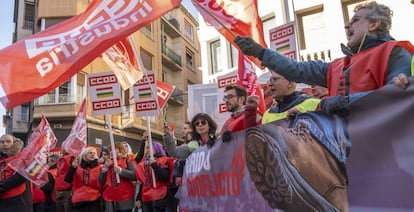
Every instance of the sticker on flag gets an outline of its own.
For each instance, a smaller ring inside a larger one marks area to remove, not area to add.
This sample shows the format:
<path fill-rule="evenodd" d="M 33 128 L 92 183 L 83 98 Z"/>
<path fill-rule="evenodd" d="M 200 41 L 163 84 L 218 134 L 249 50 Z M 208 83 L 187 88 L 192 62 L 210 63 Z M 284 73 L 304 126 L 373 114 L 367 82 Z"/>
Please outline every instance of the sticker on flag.
<path fill-rule="evenodd" d="M 151 89 L 151 88 L 148 84 L 148 87 L 146 87 L 142 86 L 142 88 L 138 88 L 138 95 L 139 99 L 147 99 L 152 98 Z"/>
<path fill-rule="evenodd" d="M 157 89 L 156 86 L 155 76 L 153 71 L 145 71 L 144 76 L 138 81 L 134 84 L 133 89 L 135 104 L 136 112 L 137 117 L 153 116 L 157 116 L 159 112 L 156 94 Z"/>
<path fill-rule="evenodd" d="M 96 73 L 88 74 L 88 87 L 90 95 L 90 99 L 92 107 L 92 112 L 93 116 L 118 113 L 122 113 L 121 103 L 120 90 L 117 78 L 113 72 L 102 72 Z"/>

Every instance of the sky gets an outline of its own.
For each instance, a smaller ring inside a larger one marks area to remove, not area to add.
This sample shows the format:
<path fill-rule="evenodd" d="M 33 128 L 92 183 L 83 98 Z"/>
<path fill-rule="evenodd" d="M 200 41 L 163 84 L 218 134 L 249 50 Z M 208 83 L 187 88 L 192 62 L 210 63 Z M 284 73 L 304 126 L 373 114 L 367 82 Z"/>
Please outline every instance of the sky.
<path fill-rule="evenodd" d="M 0 49 L 2 49 L 8 46 L 12 43 L 12 35 L 14 26 L 13 19 L 14 4 L 14 0 L 2 0 L 2 5 L 0 8 L 0 28 L 2 32 L 0 36 Z M 5 114 L 5 109 L 0 103 L 0 119 L 2 119 Z M 1 123 L 0 125 L 0 135 L 2 135 L 5 133 L 5 129 Z M 1 96 L 5 95 L 2 93 L 0 93 L 0 97 Z"/>

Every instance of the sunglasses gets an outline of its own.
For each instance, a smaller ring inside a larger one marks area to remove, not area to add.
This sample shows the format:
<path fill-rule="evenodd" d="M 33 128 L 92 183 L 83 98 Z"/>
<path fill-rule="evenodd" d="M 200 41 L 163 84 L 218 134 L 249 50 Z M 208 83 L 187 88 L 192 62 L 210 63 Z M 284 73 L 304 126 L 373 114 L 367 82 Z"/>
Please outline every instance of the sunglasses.
<path fill-rule="evenodd" d="M 199 126 L 200 122 L 201 124 L 202 125 L 206 125 L 207 123 L 207 121 L 205 120 L 200 120 L 202 121 L 197 121 L 192 124 L 195 126 Z"/>

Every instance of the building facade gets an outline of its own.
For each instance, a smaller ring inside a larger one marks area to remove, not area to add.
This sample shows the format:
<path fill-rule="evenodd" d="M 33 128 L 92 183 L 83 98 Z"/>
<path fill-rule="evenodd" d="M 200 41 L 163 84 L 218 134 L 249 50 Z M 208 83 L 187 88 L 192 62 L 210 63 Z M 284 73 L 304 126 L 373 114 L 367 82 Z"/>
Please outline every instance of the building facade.
<path fill-rule="evenodd" d="M 199 39 L 196 31 L 198 24 L 197 20 L 190 14 L 184 6 L 180 5 L 159 19 L 147 25 L 131 35 L 136 49 L 141 58 L 144 68 L 155 72 L 156 79 L 175 86 L 174 92 L 159 116 L 150 119 L 153 138 L 161 141 L 163 133 L 164 119 L 170 124 L 174 125 L 177 138 L 181 137 L 180 133 L 183 122 L 189 119 L 187 111 L 187 85 L 202 83 L 202 72 L 197 68 L 201 66 Z M 58 139 L 58 146 L 69 135 L 73 123 L 82 101 L 87 95 L 87 74 L 91 73 L 111 71 L 102 58 L 97 58 L 82 69 L 68 81 L 57 88 L 30 103 L 14 108 L 8 112 L 8 127 L 6 131 L 25 138 L 30 131 L 36 127 L 39 122 L 42 113 L 46 116 Z M 15 0 L 15 20 L 16 26 L 14 42 L 59 23 L 82 12 L 87 8 L 89 1 L 79 0 Z M 140 117 L 136 117 L 134 106 L 132 88 L 122 91 L 122 114 L 112 114 L 110 120 L 105 120 L 104 116 L 92 116 L 90 106 L 87 110 L 87 145 L 98 146 L 110 144 L 107 121 L 111 122 L 115 141 L 127 141 L 136 151 L 140 143 L 143 133 L 147 128 L 147 121 Z"/>

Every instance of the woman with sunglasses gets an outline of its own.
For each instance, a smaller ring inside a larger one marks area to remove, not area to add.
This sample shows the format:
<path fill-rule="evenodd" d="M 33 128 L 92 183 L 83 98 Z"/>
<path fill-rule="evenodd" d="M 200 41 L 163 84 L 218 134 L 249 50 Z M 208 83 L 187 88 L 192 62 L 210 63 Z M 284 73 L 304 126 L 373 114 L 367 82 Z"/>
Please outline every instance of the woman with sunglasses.
<path fill-rule="evenodd" d="M 208 114 L 204 113 L 197 113 L 193 118 L 191 122 L 192 124 L 192 135 L 193 139 L 198 141 L 201 147 L 207 144 L 210 147 L 214 145 L 216 139 L 216 135 L 215 134 L 217 129 L 217 125 L 216 123 Z"/>

